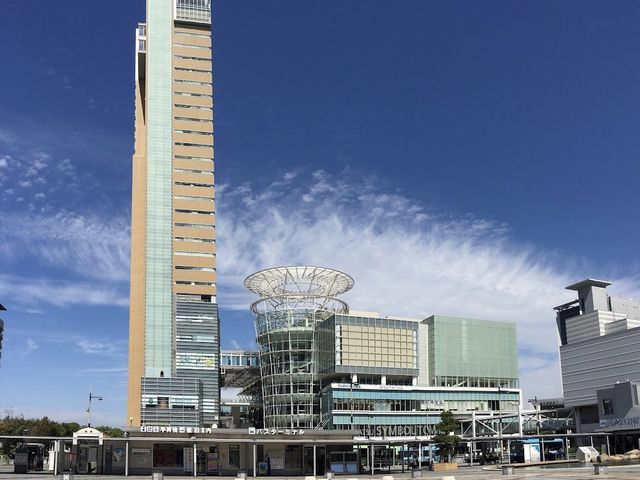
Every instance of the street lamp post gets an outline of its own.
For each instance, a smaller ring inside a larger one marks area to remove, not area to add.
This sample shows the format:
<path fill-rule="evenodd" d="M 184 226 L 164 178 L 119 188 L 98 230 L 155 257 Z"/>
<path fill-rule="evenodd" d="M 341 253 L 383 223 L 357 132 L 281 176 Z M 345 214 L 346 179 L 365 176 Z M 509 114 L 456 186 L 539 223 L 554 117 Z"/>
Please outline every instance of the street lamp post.
<path fill-rule="evenodd" d="M 503 427 L 501 411 L 502 386 L 498 384 L 498 404 L 499 426 L 499 434 L 500 456 L 500 463 L 503 463 L 503 440 L 502 442 Z"/>
<path fill-rule="evenodd" d="M 91 390 L 91 386 L 90 388 L 89 399 L 89 403 L 87 411 L 88 415 L 88 427 L 91 427 L 92 411 L 92 400 L 96 400 L 101 401 L 103 400 L 103 397 L 99 395 L 92 394 Z"/>

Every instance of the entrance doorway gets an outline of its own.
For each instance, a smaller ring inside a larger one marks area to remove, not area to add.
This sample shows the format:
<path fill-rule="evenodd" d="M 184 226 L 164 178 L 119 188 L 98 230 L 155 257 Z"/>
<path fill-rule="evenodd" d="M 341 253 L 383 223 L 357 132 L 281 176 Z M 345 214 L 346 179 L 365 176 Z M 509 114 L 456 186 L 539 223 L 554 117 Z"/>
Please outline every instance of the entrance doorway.
<path fill-rule="evenodd" d="M 83 444 L 79 444 L 79 450 L 77 472 L 80 474 L 92 474 L 101 473 L 98 471 L 99 445 Z"/>
<path fill-rule="evenodd" d="M 303 449 L 303 475 L 314 475 L 314 467 L 313 446 L 305 446 Z M 325 471 L 325 446 L 316 446 L 316 475 L 324 475 Z"/>

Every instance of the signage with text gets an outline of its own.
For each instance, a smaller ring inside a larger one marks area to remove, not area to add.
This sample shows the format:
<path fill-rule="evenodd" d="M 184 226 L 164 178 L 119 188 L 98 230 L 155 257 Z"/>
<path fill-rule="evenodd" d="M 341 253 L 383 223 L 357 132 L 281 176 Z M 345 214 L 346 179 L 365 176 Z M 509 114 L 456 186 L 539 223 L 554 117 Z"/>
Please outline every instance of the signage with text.
<path fill-rule="evenodd" d="M 300 429 L 277 429 L 273 428 L 271 429 L 267 428 L 263 428 L 259 429 L 254 427 L 249 427 L 248 432 L 251 435 L 275 435 L 279 434 L 284 435 L 304 435 L 304 430 Z"/>
<path fill-rule="evenodd" d="M 203 434 L 211 434 L 213 430 L 212 428 L 196 427 L 189 427 L 155 426 L 140 426 L 140 432 L 145 433 L 170 433 Z"/>

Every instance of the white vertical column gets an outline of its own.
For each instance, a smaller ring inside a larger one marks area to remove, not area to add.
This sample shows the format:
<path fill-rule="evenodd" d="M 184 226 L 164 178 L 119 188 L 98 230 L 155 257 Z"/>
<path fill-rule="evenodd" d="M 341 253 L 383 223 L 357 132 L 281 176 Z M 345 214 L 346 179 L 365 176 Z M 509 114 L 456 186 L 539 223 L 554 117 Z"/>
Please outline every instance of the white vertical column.
<path fill-rule="evenodd" d="M 522 404 L 523 400 L 522 399 L 522 390 L 519 395 L 518 414 L 518 421 L 519 435 L 522 436 L 523 434 L 523 423 Z"/>
<path fill-rule="evenodd" d="M 317 465 L 316 460 L 316 444 L 314 441 L 313 448 L 313 475 L 314 477 L 317 475 L 316 466 Z"/>
<path fill-rule="evenodd" d="M 375 444 L 371 443 L 371 466 L 370 464 L 371 475 L 373 476 L 375 472 L 374 471 L 374 445 Z"/>
<path fill-rule="evenodd" d="M 418 458 L 419 470 L 422 470 L 422 444 L 423 443 L 419 442 L 418 447 Z M 403 460 L 403 465 L 404 463 L 404 458 Z"/>
<path fill-rule="evenodd" d="M 474 410 L 472 413 L 472 437 L 475 438 L 476 436 L 476 413 Z"/>
<path fill-rule="evenodd" d="M 54 472 L 54 476 L 57 476 L 58 464 L 58 460 L 60 441 L 58 440 L 57 439 L 54 443 L 54 469 L 53 467 Z"/>
<path fill-rule="evenodd" d="M 129 473 L 129 440 L 127 440 L 125 444 L 125 477 L 128 477 Z"/>
<path fill-rule="evenodd" d="M 195 441 L 193 444 L 193 477 L 197 477 L 197 445 Z"/>
<path fill-rule="evenodd" d="M 256 466 L 257 458 L 256 460 L 257 455 L 256 450 L 257 452 L 257 447 L 254 440 L 254 442 L 252 446 L 252 452 L 253 464 L 252 462 L 253 477 L 256 478 L 257 474 L 256 470 Z"/>

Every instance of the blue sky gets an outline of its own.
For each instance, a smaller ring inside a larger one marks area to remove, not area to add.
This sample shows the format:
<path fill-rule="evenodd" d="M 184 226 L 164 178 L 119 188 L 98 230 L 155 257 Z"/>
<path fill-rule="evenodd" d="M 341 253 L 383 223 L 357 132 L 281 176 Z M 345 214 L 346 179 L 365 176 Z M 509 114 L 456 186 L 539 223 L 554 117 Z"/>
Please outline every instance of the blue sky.
<path fill-rule="evenodd" d="M 513 321 L 518 325 L 521 379 L 526 398 L 561 394 L 552 306 L 573 298 L 562 287 L 587 275 L 614 280 L 612 293 L 632 297 L 640 293 L 638 204 L 640 97 L 639 4 L 635 2 L 468 1 L 448 2 L 360 0 L 319 2 L 228 0 L 214 4 L 216 168 L 219 232 L 219 281 L 223 347 L 251 348 L 253 329 L 248 307 L 253 298 L 242 289 L 242 279 L 254 270 L 279 264 L 317 263 L 346 271 L 356 278 L 356 287 L 346 298 L 353 308 L 420 318 L 434 313 Z M 48 415 L 56 419 L 84 421 L 89 387 L 106 398 L 95 409 L 95 423 L 121 424 L 125 420 L 130 186 L 130 157 L 133 145 L 133 27 L 144 18 L 144 0 L 65 1 L 65 8 L 47 1 L 4 0 L 0 26 L 0 302 L 8 308 L 0 380 L 0 414 Z"/>

